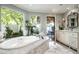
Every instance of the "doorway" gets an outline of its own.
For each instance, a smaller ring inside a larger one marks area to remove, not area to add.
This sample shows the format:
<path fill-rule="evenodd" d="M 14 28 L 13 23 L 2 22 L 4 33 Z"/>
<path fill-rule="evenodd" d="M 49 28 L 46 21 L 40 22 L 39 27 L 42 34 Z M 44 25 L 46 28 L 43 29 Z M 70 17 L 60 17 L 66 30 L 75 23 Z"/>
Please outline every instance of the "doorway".
<path fill-rule="evenodd" d="M 51 41 L 54 40 L 55 40 L 55 17 L 51 16 L 47 16 L 47 35 Z"/>

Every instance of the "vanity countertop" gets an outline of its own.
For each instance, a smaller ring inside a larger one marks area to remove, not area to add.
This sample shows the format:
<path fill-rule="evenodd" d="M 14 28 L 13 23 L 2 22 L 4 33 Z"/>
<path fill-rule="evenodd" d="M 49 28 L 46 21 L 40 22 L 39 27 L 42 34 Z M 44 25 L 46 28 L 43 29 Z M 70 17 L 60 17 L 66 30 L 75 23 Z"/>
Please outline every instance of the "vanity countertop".
<path fill-rule="evenodd" d="M 79 31 L 73 30 L 55 30 L 57 31 L 61 31 L 64 32 L 62 31 L 67 32 L 72 32 L 79 33 Z"/>

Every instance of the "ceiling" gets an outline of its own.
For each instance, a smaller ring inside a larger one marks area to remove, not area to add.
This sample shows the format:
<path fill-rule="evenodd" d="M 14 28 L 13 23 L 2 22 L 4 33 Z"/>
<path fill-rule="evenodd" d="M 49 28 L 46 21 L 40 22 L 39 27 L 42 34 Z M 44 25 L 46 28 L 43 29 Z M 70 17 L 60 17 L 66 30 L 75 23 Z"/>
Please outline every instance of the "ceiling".
<path fill-rule="evenodd" d="M 34 12 L 47 13 L 51 13 L 60 14 L 64 13 L 69 10 L 71 10 L 77 7 L 79 5 L 74 4 L 76 5 L 72 4 L 16 4 L 15 6 L 28 11 L 30 12 Z"/>

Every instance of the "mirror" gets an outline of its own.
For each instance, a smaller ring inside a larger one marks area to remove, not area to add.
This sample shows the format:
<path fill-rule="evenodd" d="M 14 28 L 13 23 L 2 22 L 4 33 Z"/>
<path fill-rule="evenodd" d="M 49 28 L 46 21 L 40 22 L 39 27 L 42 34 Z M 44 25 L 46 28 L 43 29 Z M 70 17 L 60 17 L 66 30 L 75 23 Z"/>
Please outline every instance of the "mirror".
<path fill-rule="evenodd" d="M 68 14 L 67 22 L 68 20 L 67 24 L 68 23 L 67 27 L 68 25 L 68 28 L 73 28 L 71 29 L 78 27 L 78 13 L 76 12 L 72 12 L 72 14 L 71 12 L 69 16 Z"/>

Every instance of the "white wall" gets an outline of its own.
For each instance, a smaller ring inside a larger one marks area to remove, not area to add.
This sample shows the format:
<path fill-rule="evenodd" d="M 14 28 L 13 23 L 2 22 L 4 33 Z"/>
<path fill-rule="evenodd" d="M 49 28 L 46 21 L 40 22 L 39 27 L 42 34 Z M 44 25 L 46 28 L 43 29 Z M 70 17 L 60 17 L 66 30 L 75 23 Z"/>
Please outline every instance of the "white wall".
<path fill-rule="evenodd" d="M 63 14 L 60 14 L 56 15 L 55 27 L 55 30 L 59 30 L 59 23 L 60 25 L 59 21 L 63 19 Z"/>

